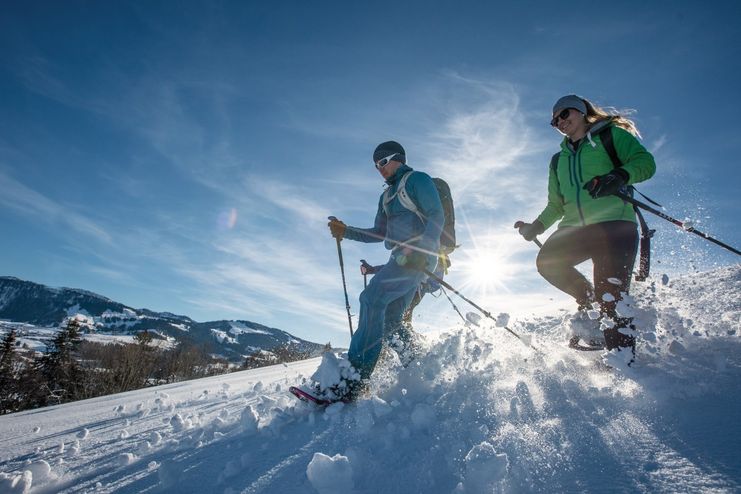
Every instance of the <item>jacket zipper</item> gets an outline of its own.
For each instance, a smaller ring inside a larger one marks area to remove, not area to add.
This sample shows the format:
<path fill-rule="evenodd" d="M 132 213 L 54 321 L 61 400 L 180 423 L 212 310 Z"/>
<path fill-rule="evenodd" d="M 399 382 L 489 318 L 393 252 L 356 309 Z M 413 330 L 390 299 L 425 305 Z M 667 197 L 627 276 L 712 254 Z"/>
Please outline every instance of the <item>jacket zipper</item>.
<path fill-rule="evenodd" d="M 573 188 L 574 184 L 573 173 L 572 154 L 570 153 L 567 155 L 568 159 L 568 167 L 570 184 Z"/>
<path fill-rule="evenodd" d="M 581 205 L 580 194 L 581 196 L 581 184 L 583 180 L 582 174 L 581 155 L 581 150 L 583 142 L 581 142 L 578 149 L 576 150 L 574 162 L 574 173 L 576 180 L 576 187 L 577 207 L 582 224 L 582 226 L 586 226 L 586 224 L 583 212 Z M 577 172 L 577 163 L 578 165 L 578 175 Z"/>

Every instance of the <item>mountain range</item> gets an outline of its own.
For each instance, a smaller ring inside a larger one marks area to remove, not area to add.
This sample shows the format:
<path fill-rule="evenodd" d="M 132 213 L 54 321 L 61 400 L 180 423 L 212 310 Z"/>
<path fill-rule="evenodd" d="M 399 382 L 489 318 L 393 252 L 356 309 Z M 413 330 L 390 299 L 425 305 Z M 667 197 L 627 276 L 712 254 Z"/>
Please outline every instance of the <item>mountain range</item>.
<path fill-rule="evenodd" d="M 245 356 L 261 351 L 269 351 L 277 347 L 291 345 L 295 350 L 313 355 L 319 355 L 325 346 L 298 338 L 282 330 L 249 321 L 224 320 L 205 322 L 197 322 L 186 316 L 163 312 L 132 308 L 90 291 L 72 288 L 56 288 L 3 275 L 0 279 L 0 328 L 20 322 L 26 333 L 36 328 L 57 328 L 72 316 L 82 322 L 86 334 L 128 336 L 147 330 L 156 338 L 177 343 L 187 342 L 206 346 L 209 352 L 235 362 L 241 361 Z M 47 331 L 47 339 L 53 335 Z M 34 334 L 45 334 L 38 331 Z"/>

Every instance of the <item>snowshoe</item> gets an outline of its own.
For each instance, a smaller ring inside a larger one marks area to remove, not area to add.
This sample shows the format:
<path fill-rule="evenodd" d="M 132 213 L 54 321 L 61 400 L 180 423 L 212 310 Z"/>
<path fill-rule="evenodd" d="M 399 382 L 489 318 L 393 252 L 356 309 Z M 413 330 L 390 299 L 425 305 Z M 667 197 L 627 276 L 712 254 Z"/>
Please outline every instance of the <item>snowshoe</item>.
<path fill-rule="evenodd" d="M 346 403 L 352 403 L 367 392 L 367 383 L 363 381 L 348 381 L 348 385 L 341 391 L 338 386 L 327 390 L 323 393 L 318 386 L 311 386 L 305 385 L 289 387 L 289 392 L 302 401 L 312 403 L 319 406 L 327 406 L 331 404 L 339 402 Z"/>
<path fill-rule="evenodd" d="M 309 389 L 302 387 L 291 386 L 288 391 L 300 400 L 308 403 L 312 403 L 318 406 L 327 406 L 331 404 L 342 400 L 332 400 L 325 398 L 320 397 L 315 389 Z"/>
<path fill-rule="evenodd" d="M 575 334 L 570 340 L 568 346 L 572 349 L 580 351 L 601 351 L 606 348 L 604 342 L 597 340 L 591 339 L 588 341 L 583 343 L 581 337 Z"/>
<path fill-rule="evenodd" d="M 408 325 L 402 334 L 393 334 L 388 340 L 388 347 L 396 353 L 403 368 L 409 367 L 412 363 L 420 358 L 423 354 L 423 347 L 420 335 L 412 330 Z"/>

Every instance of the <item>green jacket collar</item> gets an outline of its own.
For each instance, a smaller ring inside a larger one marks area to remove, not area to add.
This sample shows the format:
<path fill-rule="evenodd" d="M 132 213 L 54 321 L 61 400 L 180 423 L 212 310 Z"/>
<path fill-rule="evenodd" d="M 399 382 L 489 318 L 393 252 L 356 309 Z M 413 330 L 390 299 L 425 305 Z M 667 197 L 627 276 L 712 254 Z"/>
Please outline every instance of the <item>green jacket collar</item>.
<path fill-rule="evenodd" d="M 614 125 L 609 119 L 605 119 L 594 123 L 588 130 L 585 136 L 582 140 L 586 139 L 592 147 L 596 147 L 596 144 L 593 139 L 593 135 L 599 134 L 599 132 L 605 128 Z M 564 137 L 564 138 L 561 144 L 561 148 L 569 152 L 574 152 L 576 151 L 571 144 L 568 137 Z"/>

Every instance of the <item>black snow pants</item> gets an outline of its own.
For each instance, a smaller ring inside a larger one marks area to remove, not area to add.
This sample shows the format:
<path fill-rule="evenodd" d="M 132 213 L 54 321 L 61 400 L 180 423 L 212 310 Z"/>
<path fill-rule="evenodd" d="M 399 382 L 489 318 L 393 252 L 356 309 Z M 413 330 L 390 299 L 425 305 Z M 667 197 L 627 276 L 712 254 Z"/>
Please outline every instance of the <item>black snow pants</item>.
<path fill-rule="evenodd" d="M 612 318 L 616 323 L 615 327 L 604 331 L 607 348 L 626 347 L 634 347 L 634 338 L 619 332 L 619 327 L 626 327 L 631 321 L 626 318 L 619 318 L 615 310 L 617 302 L 621 300 L 621 293 L 627 293 L 630 287 L 631 276 L 638 246 L 638 232 L 636 222 L 620 220 L 599 223 L 582 227 L 561 227 L 547 239 L 540 251 L 536 262 L 539 273 L 551 284 L 574 297 L 581 308 L 595 301 L 599 302 L 602 315 Z M 588 259 L 592 259 L 594 286 L 574 267 Z"/>

